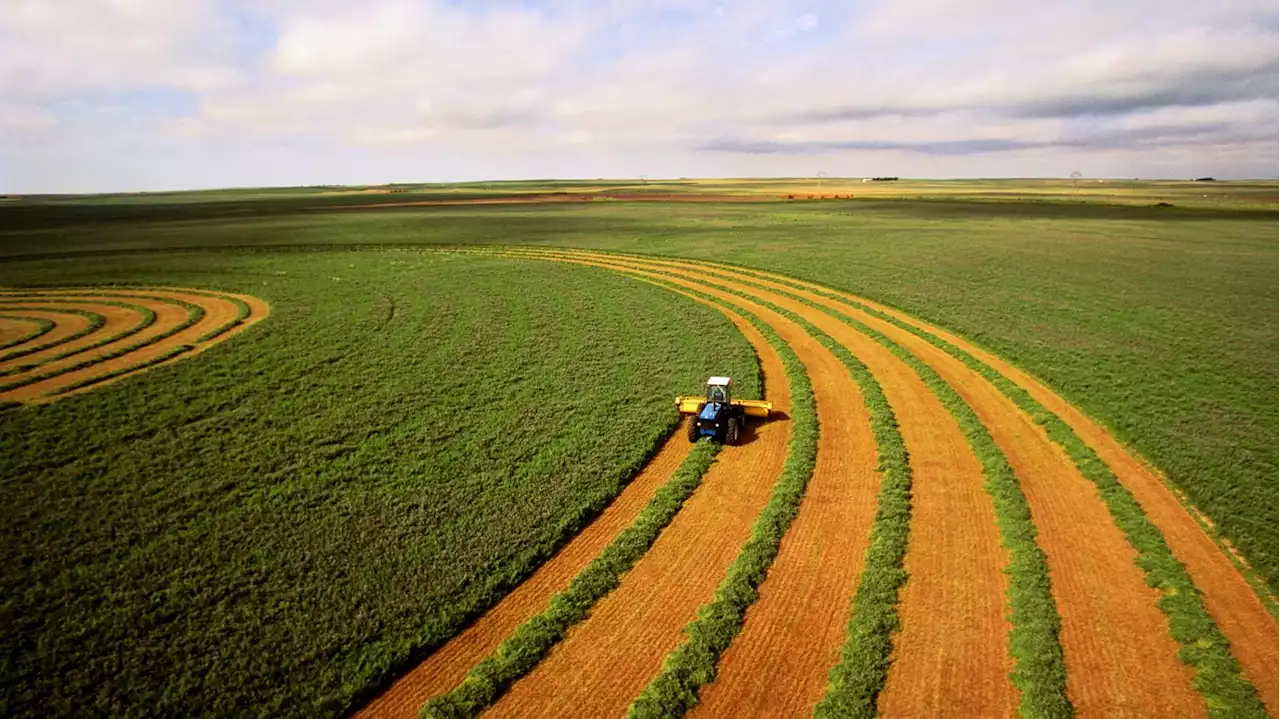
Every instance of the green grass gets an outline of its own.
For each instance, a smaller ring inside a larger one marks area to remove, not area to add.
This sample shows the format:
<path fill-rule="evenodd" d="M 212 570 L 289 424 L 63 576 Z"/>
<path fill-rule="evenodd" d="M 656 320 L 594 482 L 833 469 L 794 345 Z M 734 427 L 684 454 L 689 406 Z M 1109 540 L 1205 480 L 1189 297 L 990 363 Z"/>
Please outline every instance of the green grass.
<path fill-rule="evenodd" d="M 0 350 L 6 349 L 35 340 L 53 330 L 56 325 L 53 321 L 42 318 L 17 315 L 6 315 L 0 315 L 1 319 L 34 323 L 36 328 L 25 335 L 19 336 L 7 342 L 0 343 Z"/>
<path fill-rule="evenodd" d="M 8 537 L 0 547 L 0 616 L 7 638 L 0 650 L 0 715 L 17 717 L 87 715 L 334 716 L 358 705 L 492 604 L 594 516 L 646 459 L 676 421 L 671 396 L 699 390 L 709 374 L 753 375 L 756 361 L 750 346 L 720 312 L 606 271 L 512 260 L 401 252 L 275 252 L 129 255 L 86 262 L 50 260 L 3 264 L 4 285 L 164 283 L 254 294 L 273 305 L 269 319 L 194 358 L 48 405 L 0 411 L 0 517 Z"/>

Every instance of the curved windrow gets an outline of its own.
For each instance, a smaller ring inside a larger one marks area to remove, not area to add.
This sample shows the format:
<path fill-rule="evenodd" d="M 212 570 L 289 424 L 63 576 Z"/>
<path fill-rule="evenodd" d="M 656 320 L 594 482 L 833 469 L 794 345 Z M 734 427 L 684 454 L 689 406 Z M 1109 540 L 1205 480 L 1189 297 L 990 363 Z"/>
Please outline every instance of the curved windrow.
<path fill-rule="evenodd" d="M 231 336 L 266 317 L 269 309 L 265 302 L 250 296 L 181 288 L 139 287 L 81 287 L 73 288 L 0 288 L 0 337 L 13 337 L 0 352 L 0 404 L 39 403 L 96 387 L 199 352 Z"/>

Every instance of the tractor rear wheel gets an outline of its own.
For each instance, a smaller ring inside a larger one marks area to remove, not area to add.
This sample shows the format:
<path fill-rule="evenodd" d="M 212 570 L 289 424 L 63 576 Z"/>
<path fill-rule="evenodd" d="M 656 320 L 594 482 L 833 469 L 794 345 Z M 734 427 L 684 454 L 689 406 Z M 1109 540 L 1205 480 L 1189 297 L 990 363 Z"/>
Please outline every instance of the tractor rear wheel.
<path fill-rule="evenodd" d="M 737 445 L 740 437 L 740 420 L 736 417 L 728 418 L 725 435 L 725 444 L 730 445 Z"/>
<path fill-rule="evenodd" d="M 689 417 L 687 432 L 688 438 L 691 443 L 696 442 L 700 437 L 700 433 L 697 426 L 698 420 L 697 416 L 695 415 Z"/>

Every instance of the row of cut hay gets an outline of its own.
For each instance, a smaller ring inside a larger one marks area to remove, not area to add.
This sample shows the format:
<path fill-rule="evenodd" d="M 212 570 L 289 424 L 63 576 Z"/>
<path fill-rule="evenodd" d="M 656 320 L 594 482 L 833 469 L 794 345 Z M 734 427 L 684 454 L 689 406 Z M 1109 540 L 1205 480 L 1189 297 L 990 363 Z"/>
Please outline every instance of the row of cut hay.
<path fill-rule="evenodd" d="M 1096 485 L 1109 513 L 1135 551 L 1148 584 L 1161 592 L 1159 607 L 1168 618 L 1171 636 L 1181 645 L 1180 659 L 1195 670 L 1195 686 L 1214 716 L 1268 716 L 1255 687 L 1245 679 L 1227 641 L 1205 607 L 1201 595 L 1181 562 L 1172 553 L 1158 528 L 1151 523 L 1130 491 L 1119 482 L 1115 474 L 1072 429 L 1014 382 L 964 350 L 927 331 L 843 295 L 818 289 L 811 283 L 802 284 L 789 278 L 693 260 L 697 264 L 768 280 L 802 289 L 850 306 L 907 331 L 935 345 L 982 376 L 1045 429 L 1049 438 L 1065 450 L 1081 473 Z M 1049 659 L 1025 643 L 1014 642 L 1012 648 L 1030 658 Z M 1048 703 L 1035 705 L 1045 710 L 1065 706 L 1049 693 L 1040 694 Z M 1046 662 L 1044 678 L 1053 678 L 1059 671 Z M 852 324 L 857 320 L 814 304 Z M 1029 608 L 1043 606 L 1043 601 L 1032 596 Z M 1049 628 L 1038 622 L 1032 625 L 1042 630 Z M 940 392 L 947 385 L 938 378 Z M 1034 527 L 1031 535 L 1021 534 L 1026 538 L 1034 540 Z M 1028 711 L 1025 694 L 1023 712 Z M 1003 491 L 992 496 L 1006 496 Z"/>

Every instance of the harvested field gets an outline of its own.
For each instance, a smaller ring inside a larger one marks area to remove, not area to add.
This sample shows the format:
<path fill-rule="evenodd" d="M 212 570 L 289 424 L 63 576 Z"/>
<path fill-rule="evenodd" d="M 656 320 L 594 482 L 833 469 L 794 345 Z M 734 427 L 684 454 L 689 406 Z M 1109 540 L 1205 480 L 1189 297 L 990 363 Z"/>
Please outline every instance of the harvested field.
<path fill-rule="evenodd" d="M 0 355 L 0 402 L 38 403 L 96 387 L 202 351 L 266 317 L 270 310 L 264 302 L 246 295 L 217 294 L 198 290 L 159 288 L 124 289 L 106 287 L 22 290 L 0 290 L 0 312 L 44 319 L 55 323 L 51 330 Z"/>
<path fill-rule="evenodd" d="M 1198 527 L 1200 544 L 1215 551 L 1187 552 L 1197 544 L 1166 517 L 1175 553 L 1235 576 L 1237 611 L 1212 610 L 1242 667 L 1226 675 L 1199 674 L 1202 664 L 1183 663 L 1161 593 L 1147 584 L 1132 541 L 1072 457 L 1033 418 L 986 377 L 933 343 L 820 286 L 703 263 L 573 251 L 520 250 L 514 256 L 603 267 L 723 302 L 755 315 L 792 348 L 811 377 L 820 434 L 815 471 L 771 568 L 693 711 L 700 716 L 772 716 L 808 713 L 822 700 L 828 672 L 837 663 L 851 601 L 861 581 L 881 581 L 859 563 L 874 525 L 876 448 L 858 386 L 819 339 L 848 352 L 874 376 L 897 419 L 914 476 L 910 542 L 902 562 L 909 578 L 889 608 L 901 628 L 890 635 L 892 671 L 872 689 L 879 712 L 895 716 L 933 714 L 961 707 L 970 715 L 1009 716 L 1018 713 L 1022 691 L 1054 691 L 1054 680 L 1032 655 L 1022 667 L 1010 646 L 1019 629 L 1010 625 L 1009 537 L 1002 537 L 989 493 L 997 491 L 959 426 L 920 372 L 945 383 L 985 430 L 989 447 L 1003 456 L 1035 523 L 1022 526 L 1043 552 L 1057 629 L 1034 639 L 1065 658 L 1065 682 L 1055 690 L 1084 717 L 1156 712 L 1180 716 L 1205 715 L 1207 699 L 1227 691 L 1221 681 L 1252 681 L 1269 707 L 1265 643 L 1239 633 L 1246 622 L 1262 637 L 1275 633 L 1275 622 L 1232 565 L 1230 559 Z M 783 460 L 775 421 L 742 448 L 728 448 L 700 488 L 647 554 L 566 638 L 489 710 L 492 716 L 544 716 L 569 712 L 617 716 L 658 672 L 663 654 L 676 648 L 680 629 L 710 597 Z M 1035 382 L 985 354 L 981 359 L 1036 389 L 1037 397 L 1074 425 L 1128 475 L 1141 465 L 1087 418 Z M 1250 714 L 1260 697 L 1235 696 L 1236 708 Z M 766 376 L 780 374 L 777 357 L 762 351 Z M 1171 491 L 1152 477 L 1169 502 L 1194 524 Z M 734 319 L 761 352 L 762 341 L 744 321 Z M 770 440 L 769 460 L 751 459 Z"/>

